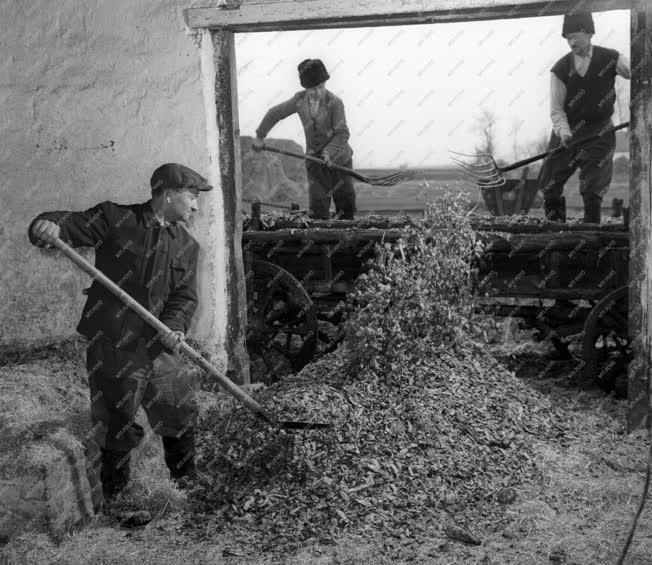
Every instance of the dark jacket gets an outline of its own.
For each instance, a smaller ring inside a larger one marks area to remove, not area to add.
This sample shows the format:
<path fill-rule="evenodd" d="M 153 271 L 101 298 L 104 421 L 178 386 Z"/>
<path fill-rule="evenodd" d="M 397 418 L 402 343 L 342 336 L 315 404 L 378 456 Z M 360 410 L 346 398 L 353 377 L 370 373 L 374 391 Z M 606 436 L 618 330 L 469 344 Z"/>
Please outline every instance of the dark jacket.
<path fill-rule="evenodd" d="M 616 69 L 619 55 L 618 51 L 594 45 L 591 59 L 586 75 L 582 77 L 575 71 L 574 57 L 572 51 L 564 56 L 553 66 L 552 71 L 566 86 L 567 91 L 564 108 L 571 130 L 583 125 L 589 126 L 594 124 L 601 125 L 608 121 L 614 111 Z"/>
<path fill-rule="evenodd" d="M 308 98 L 305 90 L 295 94 L 292 98 L 269 109 L 256 131 L 257 137 L 264 138 L 279 121 L 297 112 L 302 122 L 306 139 L 306 150 L 318 155 L 325 150 L 333 160 L 341 164 L 345 163 L 351 159 L 353 151 L 348 142 L 350 134 L 346 121 L 344 106 L 342 100 L 326 89 L 326 105 L 321 105 L 315 118 L 311 118 Z"/>
<path fill-rule="evenodd" d="M 171 329 L 186 332 L 197 306 L 196 276 L 199 245 L 184 227 L 175 223 L 162 228 L 154 216 L 150 201 L 140 204 L 122 205 L 107 201 L 82 212 L 59 211 L 42 213 L 29 225 L 28 234 L 32 245 L 40 245 L 32 233 L 32 224 L 39 219 L 46 219 L 59 224 L 61 239 L 73 247 L 91 246 L 96 248 L 95 264 L 97 268 L 150 311 Z M 158 333 L 133 311 L 95 280 L 88 290 L 88 297 L 76 330 L 90 339 L 110 339 L 116 348 L 134 350 L 138 339 L 152 340 Z M 162 346 L 154 339 L 151 351 L 160 352 Z"/>

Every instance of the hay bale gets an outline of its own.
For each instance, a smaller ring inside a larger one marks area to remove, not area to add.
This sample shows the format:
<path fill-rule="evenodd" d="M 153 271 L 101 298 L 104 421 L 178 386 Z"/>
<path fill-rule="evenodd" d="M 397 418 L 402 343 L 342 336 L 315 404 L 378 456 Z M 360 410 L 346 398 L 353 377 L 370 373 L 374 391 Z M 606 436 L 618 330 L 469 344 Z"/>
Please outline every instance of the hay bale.
<path fill-rule="evenodd" d="M 57 541 L 74 528 L 88 522 L 93 515 L 93 494 L 87 475 L 83 447 L 67 430 L 59 429 L 42 440 L 26 444 L 22 449 L 15 449 L 3 455 L 0 465 L 0 539 L 7 540 L 17 533 L 28 530 L 48 532 Z"/>
<path fill-rule="evenodd" d="M 100 455 L 98 446 L 93 442 L 89 416 L 89 397 L 83 355 L 50 355 L 24 363 L 0 367 L 0 543 L 24 531 L 44 532 L 57 541 L 65 534 L 86 524 L 103 502 L 99 469 Z M 169 479 L 162 452 L 161 442 L 149 426 L 144 412 L 140 408 L 135 421 L 144 428 L 145 436 L 139 447 L 132 452 L 132 482 L 117 502 L 128 510 L 144 509 L 156 514 L 166 509 L 181 509 L 185 504 L 185 498 Z M 198 399 L 200 415 L 209 410 L 222 410 L 233 402 L 229 397 L 199 390 Z"/>
<path fill-rule="evenodd" d="M 88 395 L 84 380 L 84 368 L 81 359 L 63 359 L 53 358 L 34 361 L 21 365 L 13 365 L 0 368 L 0 477 L 0 540 L 7 540 L 20 531 L 31 530 L 46 532 L 56 539 L 60 539 L 65 533 L 88 522 L 101 500 L 101 491 L 96 470 L 87 468 L 87 461 L 83 443 L 89 430 L 88 413 Z"/>

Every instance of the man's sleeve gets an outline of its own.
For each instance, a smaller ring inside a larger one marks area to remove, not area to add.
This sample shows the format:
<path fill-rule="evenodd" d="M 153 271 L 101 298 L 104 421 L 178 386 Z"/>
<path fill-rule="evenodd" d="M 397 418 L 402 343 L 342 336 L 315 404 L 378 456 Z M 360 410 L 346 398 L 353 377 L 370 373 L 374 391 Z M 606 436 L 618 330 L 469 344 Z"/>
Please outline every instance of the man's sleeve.
<path fill-rule="evenodd" d="M 79 212 L 67 211 L 59 211 L 45 212 L 37 216 L 30 224 L 28 228 L 28 236 L 31 243 L 39 247 L 43 245 L 40 239 L 33 235 L 32 229 L 35 222 L 42 219 L 52 221 L 60 226 L 60 238 L 73 247 L 94 246 L 100 245 L 107 237 L 110 225 L 111 203 L 107 201 L 99 204 L 87 210 Z"/>
<path fill-rule="evenodd" d="M 347 144 L 350 134 L 346 121 L 344 105 L 342 101 L 338 99 L 333 102 L 332 107 L 332 126 L 333 130 L 331 139 L 322 151 L 327 153 L 334 161 L 343 161 L 349 158 Z"/>
<path fill-rule="evenodd" d="M 572 134 L 564 108 L 566 93 L 566 86 L 558 77 L 554 72 L 551 72 L 550 95 L 550 113 L 554 131 L 560 136 Z"/>
<path fill-rule="evenodd" d="M 265 115 L 256 131 L 256 135 L 260 138 L 265 138 L 271 129 L 280 121 L 297 112 L 296 104 L 297 100 L 297 94 L 290 99 L 270 108 Z"/>
<path fill-rule="evenodd" d="M 616 74 L 628 80 L 632 79 L 631 78 L 631 72 L 629 59 L 620 53 L 617 60 L 616 69 Z"/>
<path fill-rule="evenodd" d="M 159 318 L 165 324 L 173 331 L 180 331 L 187 333 L 190 323 L 198 305 L 197 288 L 197 269 L 199 250 L 199 245 L 195 242 L 189 246 L 183 246 L 181 255 L 173 260 L 174 285 Z"/>

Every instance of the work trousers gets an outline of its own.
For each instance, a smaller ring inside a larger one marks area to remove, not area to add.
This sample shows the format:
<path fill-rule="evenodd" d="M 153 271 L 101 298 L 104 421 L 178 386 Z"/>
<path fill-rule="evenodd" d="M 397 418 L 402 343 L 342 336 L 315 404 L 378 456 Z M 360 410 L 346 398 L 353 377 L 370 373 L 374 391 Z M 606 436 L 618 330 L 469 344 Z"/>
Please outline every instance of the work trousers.
<path fill-rule="evenodd" d="M 143 340 L 139 340 L 135 351 L 121 350 L 114 348 L 110 340 L 100 339 L 89 344 L 87 351 L 87 366 L 91 397 L 91 418 L 94 440 L 100 448 L 115 452 L 127 452 L 137 446 L 144 435 L 144 429 L 134 421 L 139 405 L 143 407 L 153 432 L 165 437 L 180 437 L 196 424 L 197 407 L 194 392 L 197 387 L 197 375 L 184 363 L 179 354 L 163 351 L 152 358 Z"/>
<path fill-rule="evenodd" d="M 601 200 L 608 189 L 612 178 L 613 168 L 613 156 L 616 143 L 615 133 L 612 129 L 595 140 L 567 150 L 561 151 L 544 160 L 539 175 L 539 185 L 545 202 L 558 202 L 563 193 L 565 184 L 579 166 L 580 192 L 585 202 L 589 200 Z M 582 128 L 572 136 L 576 139 L 596 134 L 608 126 L 608 124 L 592 125 Z M 548 146 L 548 150 L 558 147 L 560 143 L 560 138 L 553 130 Z"/>
<path fill-rule="evenodd" d="M 335 170 L 307 161 L 306 165 L 309 187 L 309 208 L 313 217 L 323 219 L 329 219 L 331 196 L 335 204 L 336 213 L 339 219 L 353 219 L 356 209 L 356 197 L 352 178 Z M 351 158 L 341 166 L 352 169 L 352 161 Z"/>

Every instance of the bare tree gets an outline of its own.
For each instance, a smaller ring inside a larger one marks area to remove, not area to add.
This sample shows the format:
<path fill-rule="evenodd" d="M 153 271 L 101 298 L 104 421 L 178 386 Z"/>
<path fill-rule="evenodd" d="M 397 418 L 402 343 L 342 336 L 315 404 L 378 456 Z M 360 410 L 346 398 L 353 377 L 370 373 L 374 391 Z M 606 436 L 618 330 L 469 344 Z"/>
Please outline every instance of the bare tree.
<path fill-rule="evenodd" d="M 542 153 L 547 151 L 550 137 L 550 134 L 548 130 L 542 130 L 537 136 L 537 137 L 531 140 L 527 146 L 527 150 L 529 154 L 533 155 Z"/>
<path fill-rule="evenodd" d="M 510 133 L 512 142 L 512 146 L 513 156 L 514 161 L 518 160 L 521 153 L 519 146 L 519 133 L 523 125 L 524 121 L 516 117 L 514 117 L 512 121 L 512 125 Z"/>
<path fill-rule="evenodd" d="M 473 128 L 480 138 L 480 145 L 475 148 L 476 152 L 479 154 L 489 154 L 493 155 L 495 150 L 495 132 L 496 118 L 494 113 L 484 108 L 479 115 L 475 119 Z"/>
<path fill-rule="evenodd" d="M 546 152 L 548 149 L 550 134 L 548 130 L 542 130 L 539 134 L 526 145 L 526 148 L 528 156 L 532 156 Z M 541 167 L 542 161 L 538 161 L 530 165 L 531 174 L 537 174 Z"/>

